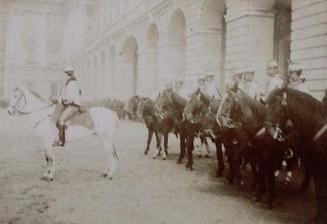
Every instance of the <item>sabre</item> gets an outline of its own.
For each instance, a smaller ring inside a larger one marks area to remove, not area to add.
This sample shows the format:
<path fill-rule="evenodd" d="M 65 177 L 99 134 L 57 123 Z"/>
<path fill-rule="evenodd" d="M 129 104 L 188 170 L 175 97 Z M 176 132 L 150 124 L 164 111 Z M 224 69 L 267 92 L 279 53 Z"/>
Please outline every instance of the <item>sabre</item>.
<path fill-rule="evenodd" d="M 112 142 L 113 150 L 114 150 L 113 153 L 114 156 L 119 162 L 120 160 L 117 154 L 116 149 L 114 144 Z"/>
<path fill-rule="evenodd" d="M 215 87 L 216 90 L 220 98 L 222 99 L 222 96 L 219 91 L 217 87 Z"/>

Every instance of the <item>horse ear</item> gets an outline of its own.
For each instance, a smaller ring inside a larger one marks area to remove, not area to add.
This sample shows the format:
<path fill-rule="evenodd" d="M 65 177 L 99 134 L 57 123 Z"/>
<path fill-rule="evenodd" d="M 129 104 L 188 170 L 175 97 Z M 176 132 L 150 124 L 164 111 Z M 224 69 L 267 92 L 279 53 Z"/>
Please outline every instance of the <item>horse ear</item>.
<path fill-rule="evenodd" d="M 284 91 L 282 97 L 282 105 L 285 106 L 287 105 L 287 95 L 286 91 Z"/>

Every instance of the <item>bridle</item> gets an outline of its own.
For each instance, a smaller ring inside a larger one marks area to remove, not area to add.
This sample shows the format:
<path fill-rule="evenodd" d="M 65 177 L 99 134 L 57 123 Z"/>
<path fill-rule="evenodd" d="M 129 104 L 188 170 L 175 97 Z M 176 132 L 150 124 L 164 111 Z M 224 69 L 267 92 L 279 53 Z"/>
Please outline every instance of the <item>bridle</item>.
<path fill-rule="evenodd" d="M 217 115 L 216 120 L 219 125 L 220 126 L 224 126 L 225 128 L 232 129 L 236 128 L 240 126 L 239 122 L 234 121 L 230 116 L 231 110 L 232 112 L 232 106 L 231 109 L 226 115 L 225 113 Z M 239 100 L 230 93 L 229 93 L 235 103 L 239 102 L 237 101 Z M 221 122 L 219 120 L 220 118 L 223 122 L 221 125 Z M 222 105 L 224 102 L 224 98 L 221 103 Z"/>
<path fill-rule="evenodd" d="M 8 107 L 13 109 L 14 110 L 13 112 L 14 114 L 17 113 L 20 115 L 28 115 L 33 113 L 36 112 L 44 110 L 56 104 L 54 103 L 52 103 L 43 107 L 37 109 L 32 111 L 23 111 L 19 109 L 21 102 L 23 98 L 26 106 L 27 104 L 27 99 L 23 91 L 19 89 L 14 90 L 20 93 L 20 94 L 14 105 L 9 104 Z"/>
<path fill-rule="evenodd" d="M 279 122 L 275 124 L 273 124 L 270 122 L 266 122 L 266 124 L 269 128 L 269 132 L 273 138 L 273 139 L 278 141 L 281 142 L 285 141 L 285 135 L 280 127 L 280 126 Z M 287 109 L 287 97 L 286 88 L 283 88 L 282 95 L 281 108 L 282 106 L 281 111 L 286 111 Z"/>
<path fill-rule="evenodd" d="M 21 115 L 25 115 L 29 114 L 28 112 L 20 111 L 19 108 L 18 108 L 21 103 L 21 102 L 23 98 L 26 106 L 27 104 L 27 100 L 25 95 L 23 91 L 18 89 L 14 90 L 20 93 L 20 94 L 14 105 L 9 104 L 8 107 L 12 108 L 13 110 L 14 108 L 14 113 L 19 113 Z"/>

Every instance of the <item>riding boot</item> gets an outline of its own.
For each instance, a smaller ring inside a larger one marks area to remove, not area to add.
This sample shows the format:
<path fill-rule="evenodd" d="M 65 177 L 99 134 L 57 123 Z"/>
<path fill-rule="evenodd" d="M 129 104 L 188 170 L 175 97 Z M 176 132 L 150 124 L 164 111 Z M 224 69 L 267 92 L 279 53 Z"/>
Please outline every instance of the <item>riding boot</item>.
<path fill-rule="evenodd" d="M 65 140 L 65 127 L 64 125 L 60 125 L 59 123 L 58 127 L 59 131 L 59 140 L 54 142 L 53 145 L 54 146 L 64 146 Z"/>
<path fill-rule="evenodd" d="M 60 146 L 64 146 L 65 144 L 65 125 L 61 125 L 60 130 L 60 137 L 59 135 L 60 139 Z"/>

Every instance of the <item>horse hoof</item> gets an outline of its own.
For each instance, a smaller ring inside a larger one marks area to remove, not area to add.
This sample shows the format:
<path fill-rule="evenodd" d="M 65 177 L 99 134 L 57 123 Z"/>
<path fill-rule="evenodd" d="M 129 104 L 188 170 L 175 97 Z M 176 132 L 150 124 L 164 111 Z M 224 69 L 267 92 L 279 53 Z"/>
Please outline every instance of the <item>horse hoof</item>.
<path fill-rule="evenodd" d="M 207 154 L 206 153 L 205 158 L 210 158 L 210 156 L 211 155 Z"/>
<path fill-rule="evenodd" d="M 164 160 L 166 160 L 166 157 L 161 158 Z"/>
<path fill-rule="evenodd" d="M 146 151 L 145 150 L 144 155 L 148 155 L 148 152 Z"/>
<path fill-rule="evenodd" d="M 108 174 L 107 173 L 103 173 L 102 177 L 106 178 L 107 176 L 108 178 Z"/>

